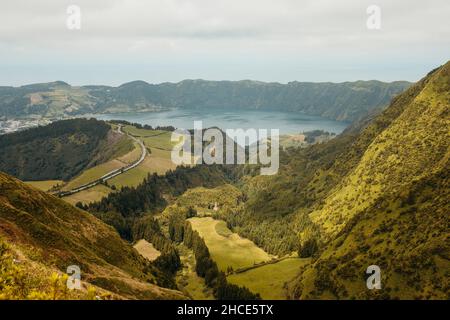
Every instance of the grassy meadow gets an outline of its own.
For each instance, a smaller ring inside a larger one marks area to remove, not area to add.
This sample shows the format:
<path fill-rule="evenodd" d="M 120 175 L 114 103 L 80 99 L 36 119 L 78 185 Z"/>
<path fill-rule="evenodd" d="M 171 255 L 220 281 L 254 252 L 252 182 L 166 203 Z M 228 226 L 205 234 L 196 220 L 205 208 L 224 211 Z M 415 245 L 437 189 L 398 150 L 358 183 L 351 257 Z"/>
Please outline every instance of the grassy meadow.
<path fill-rule="evenodd" d="M 290 281 L 293 280 L 298 273 L 300 267 L 308 263 L 310 259 L 303 259 L 292 257 L 280 261 L 276 263 L 266 265 L 237 274 L 230 274 L 227 278 L 230 283 L 249 288 L 253 292 L 259 293 L 263 299 L 276 300 L 282 300 L 286 298 L 285 284 Z"/>
<path fill-rule="evenodd" d="M 248 239 L 242 238 L 237 234 L 232 232 L 226 227 L 225 222 L 208 217 L 200 218 L 195 217 L 187 220 L 191 223 L 193 230 L 197 231 L 204 240 L 210 252 L 212 258 L 217 264 L 220 270 L 225 271 L 230 267 L 231 267 L 235 270 L 239 268 L 247 267 L 265 261 L 271 260 L 271 256 Z"/>

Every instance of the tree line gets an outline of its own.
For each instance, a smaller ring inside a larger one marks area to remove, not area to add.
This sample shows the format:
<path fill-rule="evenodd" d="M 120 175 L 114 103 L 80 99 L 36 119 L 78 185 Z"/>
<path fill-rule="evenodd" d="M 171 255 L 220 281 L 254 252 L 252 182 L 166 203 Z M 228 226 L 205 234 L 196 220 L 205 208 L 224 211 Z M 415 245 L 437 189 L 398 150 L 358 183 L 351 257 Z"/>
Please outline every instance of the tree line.
<path fill-rule="evenodd" d="M 130 241 L 144 239 L 151 243 L 162 253 L 151 265 L 164 272 L 155 277 L 161 280 L 160 286 L 174 287 L 174 275 L 181 265 L 179 254 L 175 246 L 170 239 L 166 238 L 161 230 L 157 221 L 152 217 L 153 213 L 162 211 L 167 206 L 166 196 L 174 197 L 183 193 L 189 188 L 193 188 L 198 186 L 213 187 L 228 181 L 228 172 L 219 166 L 205 166 L 201 165 L 193 167 L 179 167 L 163 175 L 151 174 L 137 187 L 123 187 L 119 191 L 111 193 L 100 201 L 87 205 L 77 204 L 81 208 L 90 212 L 103 221 L 116 229 L 122 238 Z"/>

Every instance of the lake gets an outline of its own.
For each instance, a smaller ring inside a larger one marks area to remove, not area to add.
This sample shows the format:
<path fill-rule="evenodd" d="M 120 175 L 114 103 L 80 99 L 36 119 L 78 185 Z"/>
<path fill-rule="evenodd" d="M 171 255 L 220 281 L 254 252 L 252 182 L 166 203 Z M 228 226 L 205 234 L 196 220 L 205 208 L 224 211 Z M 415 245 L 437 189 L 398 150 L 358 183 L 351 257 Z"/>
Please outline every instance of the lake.
<path fill-rule="evenodd" d="M 168 111 L 156 112 L 128 113 L 102 114 L 92 115 L 99 120 L 124 120 L 137 123 L 150 125 L 154 127 L 159 126 L 173 126 L 177 128 L 188 129 L 192 129 L 195 121 L 203 121 L 203 128 L 214 127 L 218 127 L 223 130 L 240 128 L 245 129 L 279 129 L 280 134 L 294 134 L 314 130 L 322 130 L 337 134 L 341 133 L 348 125 L 348 122 L 336 121 L 317 116 L 313 116 L 302 114 L 298 112 L 267 111 L 253 110 L 232 110 L 228 109 L 224 110 L 217 109 L 205 110 L 179 109 L 173 109 Z"/>

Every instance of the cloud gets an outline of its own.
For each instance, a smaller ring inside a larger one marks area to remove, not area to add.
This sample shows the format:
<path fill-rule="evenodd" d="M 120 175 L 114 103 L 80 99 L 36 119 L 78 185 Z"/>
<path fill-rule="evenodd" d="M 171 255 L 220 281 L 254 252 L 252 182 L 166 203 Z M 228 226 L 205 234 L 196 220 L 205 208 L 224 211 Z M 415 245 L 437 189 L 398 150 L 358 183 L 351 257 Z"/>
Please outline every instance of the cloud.
<path fill-rule="evenodd" d="M 38 6 L 24 0 L 16 0 L 1 4 L 0 19 L 2 26 L 0 32 L 0 64 L 24 68 L 28 65 L 36 66 L 36 57 L 43 67 L 62 65 L 67 69 L 67 63 L 78 65 L 127 64 L 136 63 L 144 65 L 150 60 L 165 64 L 171 61 L 188 68 L 199 65 L 202 60 L 212 69 L 207 74 L 215 74 L 218 78 L 224 70 L 223 66 L 235 61 L 251 70 L 259 68 L 264 61 L 270 64 L 278 63 L 281 68 L 287 70 L 299 67 L 306 69 L 311 66 L 347 64 L 351 61 L 380 66 L 379 60 L 397 62 L 405 66 L 408 61 L 413 64 L 428 58 L 434 63 L 450 55 L 450 25 L 447 21 L 450 14 L 450 2 L 446 0 L 410 1 L 376 1 L 382 10 L 382 29 L 378 31 L 366 30 L 366 8 L 373 3 L 367 0 L 313 0 L 137 0 L 40 0 Z M 75 31 L 66 29 L 67 7 L 70 3 L 81 7 L 82 19 L 81 30 Z M 288 72 L 285 79 L 273 67 L 267 66 L 267 79 L 277 73 L 277 80 L 291 80 L 294 74 Z M 259 71 L 252 76 L 251 72 L 246 73 L 251 77 L 262 75 Z M 174 80 L 182 74 L 172 72 Z M 206 73 L 199 68 L 199 77 Z M 246 75 L 238 72 L 235 77 Z"/>

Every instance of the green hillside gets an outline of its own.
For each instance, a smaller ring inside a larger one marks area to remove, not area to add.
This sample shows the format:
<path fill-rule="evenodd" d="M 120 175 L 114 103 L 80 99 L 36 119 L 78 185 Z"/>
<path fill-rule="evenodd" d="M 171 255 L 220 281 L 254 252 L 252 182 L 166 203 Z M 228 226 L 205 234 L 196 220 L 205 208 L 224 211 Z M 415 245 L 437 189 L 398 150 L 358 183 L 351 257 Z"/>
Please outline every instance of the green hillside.
<path fill-rule="evenodd" d="M 332 119 L 353 121 L 362 117 L 368 113 L 384 108 L 393 96 L 405 90 L 411 84 L 403 81 L 388 83 L 377 81 L 362 81 L 338 83 L 321 83 L 291 82 L 287 84 L 257 82 L 259 81 L 221 81 L 185 80 L 178 83 L 149 84 L 143 81 L 133 81 L 117 87 L 101 86 L 87 86 L 75 87 L 61 81 L 17 87 L 0 87 L 0 118 L 31 117 L 42 116 L 51 118 L 95 113 L 132 112 L 141 111 L 158 111 L 170 108 L 219 109 L 249 109 L 293 111 Z"/>
<path fill-rule="evenodd" d="M 124 298 L 168 298 L 181 297 L 179 292 L 160 287 L 175 288 L 175 278 L 187 294 L 220 298 L 262 298 L 323 299 L 450 299 L 449 231 L 450 103 L 450 61 L 393 98 L 387 108 L 379 113 L 370 111 L 382 107 L 384 98 L 395 94 L 389 89 L 372 89 L 382 83 L 369 82 L 346 83 L 338 90 L 328 83 L 323 98 L 316 98 L 315 112 L 335 118 L 359 119 L 341 134 L 321 143 L 301 147 L 287 143 L 280 152 L 280 170 L 276 176 L 260 176 L 255 165 L 198 165 L 191 167 L 178 167 L 161 175 L 151 174 L 136 186 L 117 189 L 101 200 L 82 207 L 91 212 L 81 211 L 49 195 L 34 189 L 0 173 L 0 236 L 11 254 L 27 256 L 28 261 L 42 264 L 47 278 L 53 268 L 63 271 L 67 263 L 80 265 L 86 273 L 88 283 Z M 140 81 L 123 85 L 109 92 L 103 87 L 88 87 L 100 99 L 143 106 L 157 96 L 158 105 L 197 107 L 207 106 L 221 108 L 226 95 L 239 108 L 243 96 L 248 102 L 258 96 L 259 104 L 247 104 L 249 108 L 266 108 L 279 85 L 254 82 L 208 82 L 200 80 L 154 86 Z M 19 157 L 43 156 L 38 149 L 59 144 L 82 153 L 78 158 L 70 150 L 62 149 L 62 155 L 76 158 L 67 162 L 66 174 L 75 168 L 81 171 L 109 156 L 98 158 L 99 150 L 107 150 L 111 154 L 124 149 L 124 141 L 105 144 L 112 130 L 102 122 L 96 122 L 95 128 L 88 126 L 82 130 L 47 134 L 46 140 L 35 140 L 30 130 L 5 138 L 7 150 Z M 152 151 L 170 148 L 165 136 L 149 137 L 146 130 L 127 126 L 123 129 L 139 136 Z M 146 261 L 121 237 L 130 241 L 145 240 L 162 255 L 153 262 Z M 368 290 L 366 268 L 375 264 L 381 268 L 382 290 Z M 46 173 L 46 167 L 36 167 L 37 160 L 26 162 L 22 160 L 14 166 Z M 352 103 L 360 104 L 369 96 L 381 104 L 368 108 L 352 108 Z M 302 100 L 295 111 L 304 110 L 302 104 L 309 105 L 306 93 L 302 97 L 293 94 L 291 99 Z M 319 107 L 329 99 L 337 100 L 332 106 L 337 113 Z M 56 158 L 53 168 L 64 168 L 65 158 Z M 79 137 L 80 132 L 91 132 L 94 137 L 87 140 Z M 357 92 L 348 100 L 345 91 L 349 88 Z M 307 84 L 292 83 L 285 86 L 298 89 Z M 308 84 L 308 95 L 320 89 Z M 31 248 L 38 254 L 30 255 L 26 248 Z M 186 263 L 180 272 L 180 261 Z M 14 163 L 9 157 L 4 163 Z M 46 179 L 62 179 L 54 176 Z"/>
<path fill-rule="evenodd" d="M 182 294 L 174 290 L 165 289 L 152 284 L 158 282 L 159 270 L 138 254 L 132 246 L 120 238 L 117 232 L 87 212 L 80 210 L 53 196 L 28 186 L 20 181 L 0 172 L 0 234 L 2 259 L 0 269 L 4 274 L 0 272 L 0 296 L 7 293 L 10 288 L 15 289 L 21 284 L 14 282 L 8 284 L 8 270 L 12 270 L 10 257 L 23 262 L 24 271 L 16 270 L 18 275 L 23 274 L 25 284 L 23 290 L 9 298 L 30 298 L 31 292 L 40 292 L 38 283 L 45 283 L 49 269 L 64 273 L 69 265 L 79 265 L 83 281 L 113 293 L 119 298 L 162 299 L 183 298 Z M 36 274 L 29 269 L 34 267 L 42 273 Z M 11 251 L 7 256 L 7 251 Z"/>

